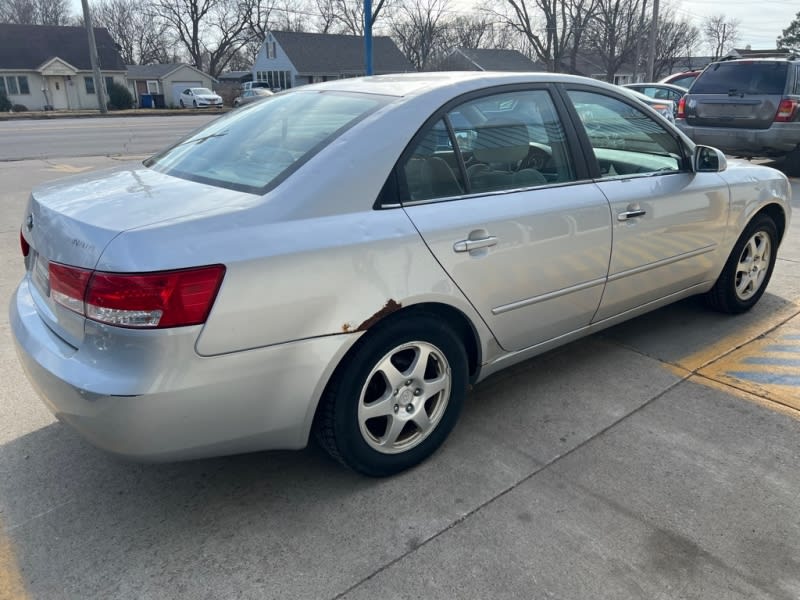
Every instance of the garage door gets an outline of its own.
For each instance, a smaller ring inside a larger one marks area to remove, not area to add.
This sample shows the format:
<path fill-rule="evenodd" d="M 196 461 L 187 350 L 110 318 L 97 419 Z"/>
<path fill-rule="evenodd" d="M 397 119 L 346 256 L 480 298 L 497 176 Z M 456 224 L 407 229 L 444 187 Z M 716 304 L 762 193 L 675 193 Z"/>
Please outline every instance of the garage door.
<path fill-rule="evenodd" d="M 182 81 L 180 82 L 173 82 L 172 87 L 172 102 L 177 108 L 179 105 L 179 103 L 181 92 L 187 88 L 198 87 L 205 87 L 201 81 Z"/>

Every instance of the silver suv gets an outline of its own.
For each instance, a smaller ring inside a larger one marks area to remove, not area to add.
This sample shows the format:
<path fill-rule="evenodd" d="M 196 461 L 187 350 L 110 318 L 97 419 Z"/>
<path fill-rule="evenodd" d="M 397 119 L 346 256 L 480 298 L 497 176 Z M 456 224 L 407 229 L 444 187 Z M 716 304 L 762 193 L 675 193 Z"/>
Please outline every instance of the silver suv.
<path fill-rule="evenodd" d="M 785 157 L 785 169 L 792 175 L 800 175 L 800 70 L 800 60 L 790 59 L 747 59 L 723 61 L 710 64 L 697 78 L 679 104 L 676 125 L 698 144 L 713 146 L 730 155 L 746 157 Z"/>

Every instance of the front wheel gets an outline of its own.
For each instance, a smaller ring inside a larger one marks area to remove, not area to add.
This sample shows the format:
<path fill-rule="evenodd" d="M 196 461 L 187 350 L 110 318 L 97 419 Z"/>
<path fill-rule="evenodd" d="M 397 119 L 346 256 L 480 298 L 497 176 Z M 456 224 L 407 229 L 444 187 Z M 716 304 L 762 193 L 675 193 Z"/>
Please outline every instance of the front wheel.
<path fill-rule="evenodd" d="M 763 294 L 771 277 L 775 262 L 778 243 L 777 228 L 772 218 L 764 213 L 755 217 L 747 226 L 734 247 L 718 280 L 707 296 L 707 300 L 713 308 L 722 312 L 734 314 L 745 312 L 754 306 Z"/>
<path fill-rule="evenodd" d="M 399 318 L 385 325 L 378 325 L 366 335 L 353 355 L 337 370 L 320 402 L 315 427 L 317 439 L 330 455 L 346 466 L 362 474 L 376 477 L 392 475 L 420 463 L 434 452 L 444 441 L 457 421 L 466 392 L 468 380 L 467 358 L 463 342 L 446 323 L 433 315 L 417 314 Z"/>
<path fill-rule="evenodd" d="M 181 98 L 179 101 L 180 108 L 185 108 L 185 105 L 183 100 Z"/>

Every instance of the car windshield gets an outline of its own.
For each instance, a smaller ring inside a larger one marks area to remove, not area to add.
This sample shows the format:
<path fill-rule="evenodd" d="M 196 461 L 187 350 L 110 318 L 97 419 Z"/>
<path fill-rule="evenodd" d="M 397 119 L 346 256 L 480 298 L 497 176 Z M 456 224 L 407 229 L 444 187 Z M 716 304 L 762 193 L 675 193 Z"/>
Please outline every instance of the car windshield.
<path fill-rule="evenodd" d="M 212 91 L 206 88 L 191 88 L 191 91 L 196 95 L 212 95 L 213 93 Z"/>
<path fill-rule="evenodd" d="M 787 62 L 747 62 L 724 62 L 711 65 L 697 78 L 691 89 L 691 94 L 765 94 L 778 95 L 783 93 L 786 80 Z"/>
<path fill-rule="evenodd" d="M 163 173 L 190 180 L 252 193 L 263 193 L 277 185 L 297 168 L 346 130 L 391 100 L 391 98 L 377 95 L 337 92 L 296 91 L 291 93 L 275 95 L 219 118 L 181 142 L 145 162 L 146 166 Z"/>

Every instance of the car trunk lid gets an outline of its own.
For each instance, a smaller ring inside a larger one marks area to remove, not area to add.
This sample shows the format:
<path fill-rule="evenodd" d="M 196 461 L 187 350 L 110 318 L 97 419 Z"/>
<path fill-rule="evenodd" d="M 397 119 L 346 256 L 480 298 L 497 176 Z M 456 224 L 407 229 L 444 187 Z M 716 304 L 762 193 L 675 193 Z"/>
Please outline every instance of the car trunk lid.
<path fill-rule="evenodd" d="M 26 260 L 27 276 L 31 281 L 32 293 L 38 312 L 46 324 L 69 345 L 78 348 L 83 340 L 85 317 L 54 301 L 51 291 L 50 264 L 57 263 L 88 270 L 94 269 L 107 245 L 118 235 L 124 231 L 183 216 L 239 207 L 246 201 L 252 203 L 253 195 L 222 189 L 204 184 L 191 182 L 144 168 L 136 164 L 48 184 L 39 188 L 31 195 L 23 220 L 22 233 L 30 248 Z"/>

